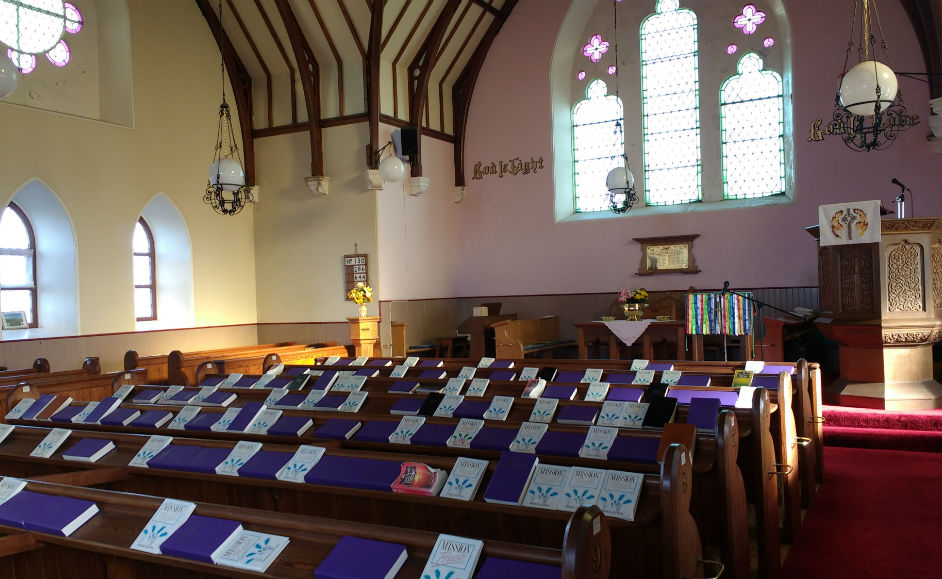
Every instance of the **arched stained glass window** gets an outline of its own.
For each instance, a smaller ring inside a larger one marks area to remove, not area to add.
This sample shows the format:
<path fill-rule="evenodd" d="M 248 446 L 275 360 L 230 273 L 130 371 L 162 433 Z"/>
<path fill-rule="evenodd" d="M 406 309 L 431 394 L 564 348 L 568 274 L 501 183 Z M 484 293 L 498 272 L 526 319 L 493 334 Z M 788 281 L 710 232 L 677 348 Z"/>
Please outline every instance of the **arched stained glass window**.
<path fill-rule="evenodd" d="M 609 193 L 606 187 L 606 177 L 613 167 L 621 166 L 624 152 L 624 131 L 618 129 L 617 123 L 623 122 L 623 104 L 617 96 L 608 94 L 606 82 L 594 79 L 588 86 L 586 92 L 587 98 L 576 103 L 572 111 L 575 200 L 576 212 L 588 212 L 606 210 L 609 206 Z"/>
<path fill-rule="evenodd" d="M 153 235 L 149 226 L 143 218 L 139 218 L 134 230 L 133 241 L 133 263 L 135 312 L 137 321 L 157 320 L 156 300 L 156 255 Z"/>
<path fill-rule="evenodd" d="M 658 0 L 656 12 L 645 19 L 641 26 L 641 71 L 645 189 L 647 205 L 668 205 L 701 200 L 701 168 L 697 28 L 697 17 L 691 10 L 679 8 L 679 0 Z"/>
<path fill-rule="evenodd" d="M 16 204 L 11 202 L 0 215 L 0 308 L 4 312 L 25 312 L 29 327 L 38 327 L 37 311 L 36 258 L 36 245 L 32 227 L 26 215 Z"/>
<path fill-rule="evenodd" d="M 720 95 L 720 107 L 722 134 L 722 155 L 724 175 L 724 199 L 747 199 L 781 194 L 785 193 L 784 106 L 782 78 L 773 71 L 763 70 L 763 61 L 758 54 L 751 52 L 744 55 L 739 61 L 736 75 L 729 77 L 722 85 Z"/>

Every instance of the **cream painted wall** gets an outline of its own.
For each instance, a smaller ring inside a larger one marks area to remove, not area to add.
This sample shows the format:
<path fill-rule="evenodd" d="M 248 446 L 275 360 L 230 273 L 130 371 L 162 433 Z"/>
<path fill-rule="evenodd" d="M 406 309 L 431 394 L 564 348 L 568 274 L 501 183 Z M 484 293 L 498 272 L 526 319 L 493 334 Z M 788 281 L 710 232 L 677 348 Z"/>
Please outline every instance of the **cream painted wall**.
<path fill-rule="evenodd" d="M 907 108 L 920 114 L 923 124 L 902 134 L 890 149 L 868 153 L 850 151 L 839 141 L 807 142 L 808 128 L 813 119 L 831 117 L 838 73 L 842 64 L 850 15 L 844 3 L 789 2 L 794 47 L 793 72 L 796 161 L 796 203 L 786 205 L 648 216 L 631 215 L 576 222 L 555 222 L 553 211 L 552 135 L 550 101 L 550 73 L 558 29 L 573 0 L 521 0 L 491 48 L 475 88 L 469 116 L 465 171 L 469 176 L 468 199 L 461 204 L 459 296 L 473 296 L 615 291 L 619 286 L 655 289 L 718 288 L 728 279 L 733 287 L 813 286 L 817 284 L 815 243 L 802 228 L 817 222 L 817 205 L 862 199 L 882 199 L 889 208 L 899 189 L 889 183 L 896 176 L 914 191 L 917 216 L 939 215 L 941 157 L 926 141 L 928 109 L 926 84 L 902 78 Z M 699 233 L 693 248 L 701 273 L 695 275 L 667 274 L 645 277 L 635 275 L 640 263 L 640 247 L 632 238 Z M 915 37 L 899 3 L 880 3 L 880 16 L 897 70 L 926 70 Z M 475 162 L 505 160 L 543 156 L 547 169 L 532 175 L 470 179 Z M 641 159 L 632 159 L 633 168 L 640 167 Z"/>
<path fill-rule="evenodd" d="M 194 295 L 196 326 L 257 322 L 252 209 L 234 217 L 218 216 L 202 202 L 215 134 L 220 93 L 218 50 L 194 2 L 129 1 L 133 67 L 134 127 L 130 128 L 22 107 L 0 101 L 0 122 L 4 137 L 0 150 L 0 202 L 5 203 L 25 182 L 37 177 L 59 197 L 74 226 L 78 254 L 79 334 L 90 334 L 133 331 L 135 326 L 132 289 L 131 234 L 140 211 L 154 194 L 161 191 L 177 205 L 187 223 L 193 245 Z"/>

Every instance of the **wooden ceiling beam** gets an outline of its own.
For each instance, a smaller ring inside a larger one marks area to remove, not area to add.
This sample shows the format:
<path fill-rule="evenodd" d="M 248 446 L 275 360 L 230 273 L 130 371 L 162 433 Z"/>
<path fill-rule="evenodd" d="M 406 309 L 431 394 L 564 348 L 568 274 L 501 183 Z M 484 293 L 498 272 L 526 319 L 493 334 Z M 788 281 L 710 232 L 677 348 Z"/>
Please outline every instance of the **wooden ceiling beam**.
<path fill-rule="evenodd" d="M 412 164 L 411 175 L 415 177 L 422 176 L 421 157 L 421 140 L 424 111 L 428 96 L 428 88 L 430 76 L 440 54 L 440 49 L 445 32 L 455 15 L 459 0 L 447 0 L 432 29 L 409 68 L 410 74 L 410 120 L 417 132 L 417 152 Z M 380 2 L 383 0 L 374 0 Z"/>
<path fill-rule="evenodd" d="M 368 44 L 366 56 L 366 90 L 369 139 L 367 151 L 367 164 L 370 169 L 377 169 L 379 159 L 375 153 L 379 150 L 378 135 L 380 104 L 380 67 L 382 48 L 382 25 L 385 1 L 381 0 L 373 0 Z"/>
<path fill-rule="evenodd" d="M 309 129 L 311 160 L 311 176 L 324 176 L 322 138 L 320 122 L 320 104 L 319 71 L 318 64 L 311 49 L 287 0 L 274 0 L 288 35 L 299 71 L 304 95 Z"/>
<path fill-rule="evenodd" d="M 929 86 L 930 99 L 942 97 L 942 0 L 901 0 L 919 42 L 925 64 Z"/>
<path fill-rule="evenodd" d="M 203 16 L 218 47 L 223 54 L 223 58 L 235 101 L 242 141 L 242 153 L 246 185 L 255 185 L 255 164 L 253 131 L 252 98 L 252 79 L 235 50 L 230 40 L 223 30 L 220 44 L 220 21 L 209 0 L 194 0 Z M 229 50 L 222 51 L 223 44 L 229 47 Z"/>
<path fill-rule="evenodd" d="M 453 118 L 453 126 L 455 138 L 454 152 L 455 186 L 466 186 L 466 181 L 464 171 L 464 154 L 468 115 L 473 89 L 490 47 L 504 23 L 516 5 L 517 0 L 507 0 L 503 6 L 498 17 L 493 21 L 460 75 L 452 87 Z"/>
<path fill-rule="evenodd" d="M 270 71 L 255 42 L 236 8 L 231 0 L 227 0 L 227 4 L 247 41 L 257 61 L 265 74 L 266 84 L 268 127 L 274 126 L 273 111 L 273 92 L 272 77 Z"/>

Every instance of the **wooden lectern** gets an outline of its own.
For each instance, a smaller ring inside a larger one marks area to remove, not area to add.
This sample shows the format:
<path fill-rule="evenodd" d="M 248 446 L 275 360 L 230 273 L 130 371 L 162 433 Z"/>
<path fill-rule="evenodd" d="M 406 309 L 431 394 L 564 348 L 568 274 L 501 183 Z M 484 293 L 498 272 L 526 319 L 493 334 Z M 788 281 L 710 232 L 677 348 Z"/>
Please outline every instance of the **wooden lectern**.
<path fill-rule="evenodd" d="M 354 346 L 356 356 L 373 356 L 375 344 L 379 338 L 378 325 L 380 317 L 359 317 L 355 318 L 347 318 L 349 323 L 350 331 L 350 337 Z"/>
<path fill-rule="evenodd" d="M 942 407 L 942 386 L 932 375 L 932 343 L 942 340 L 942 217 L 881 220 L 883 238 L 879 243 L 818 246 L 820 317 L 815 321 L 824 336 L 839 344 L 840 378 L 827 391 L 842 397 L 842 402 L 889 409 L 928 409 Z M 818 226 L 805 228 L 819 241 Z"/>

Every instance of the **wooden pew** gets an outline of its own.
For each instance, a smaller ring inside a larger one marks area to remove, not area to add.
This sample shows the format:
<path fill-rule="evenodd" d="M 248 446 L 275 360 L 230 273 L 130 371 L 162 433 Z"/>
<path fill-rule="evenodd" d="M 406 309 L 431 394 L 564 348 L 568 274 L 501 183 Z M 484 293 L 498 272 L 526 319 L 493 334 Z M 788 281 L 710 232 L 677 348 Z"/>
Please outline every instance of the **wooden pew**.
<path fill-rule="evenodd" d="M 527 355 L 541 354 L 547 352 L 574 345 L 574 340 L 559 340 L 559 321 L 558 316 L 551 315 L 541 317 L 498 321 L 492 325 L 495 335 L 496 357 L 503 359 L 510 358 L 523 358 Z"/>
<path fill-rule="evenodd" d="M 168 360 L 171 353 L 145 356 L 139 355 L 137 351 L 130 349 L 125 352 L 123 366 L 124 370 L 129 370 L 137 368 L 147 368 L 150 378 L 154 384 L 166 384 L 169 378 L 169 369 Z M 204 355 L 207 359 L 213 357 L 235 357 L 240 352 L 253 353 L 260 349 L 266 349 L 270 350 L 280 347 L 295 345 L 296 343 L 292 341 L 235 347 L 189 352 L 195 355 Z"/>
<path fill-rule="evenodd" d="M 96 502 L 99 512 L 68 538 L 54 535 L 0 526 L 7 535 L 0 542 L 6 577 L 186 577 L 195 576 L 258 577 L 257 573 L 163 555 L 156 555 L 130 549 L 131 543 L 163 501 L 165 495 L 132 494 L 32 480 L 27 483 L 26 491 L 72 497 Z M 419 577 L 437 538 L 436 533 L 389 525 L 359 524 L 353 529 L 346 521 L 288 513 L 280 513 L 251 508 L 198 502 L 194 514 L 240 521 L 244 528 L 289 537 L 290 543 L 267 570 L 266 575 L 277 577 L 311 577 L 314 570 L 343 536 L 352 534 L 363 538 L 405 544 L 408 557 L 398 576 Z M 544 548 L 516 543 L 486 540 L 481 557 L 495 556 L 559 566 L 562 578 L 603 578 L 609 576 L 611 545 L 607 518 L 595 507 L 582 507 L 570 517 L 554 548 Z"/>
<path fill-rule="evenodd" d="M 82 376 L 76 376 L 53 381 L 38 381 L 22 382 L 18 385 L 0 388 L 0 421 L 21 399 L 28 398 L 36 399 L 45 394 L 59 394 L 69 396 L 76 400 L 95 401 L 111 395 L 123 384 L 148 384 L 147 369 L 138 369 L 125 372 L 119 372 Z"/>
<path fill-rule="evenodd" d="M 198 385 L 208 376 L 214 374 L 227 374 L 238 373 L 247 375 L 264 373 L 279 364 L 314 364 L 332 356 L 346 356 L 348 351 L 346 346 L 340 345 L 329 345 L 325 346 L 311 347 L 290 351 L 258 353 L 237 358 L 206 360 L 197 365 L 194 374 L 194 381 L 188 385 Z"/>
<path fill-rule="evenodd" d="M 563 512 L 487 503 L 480 498 L 470 502 L 378 491 L 146 468 L 125 467 L 146 439 L 132 434 L 82 432 L 84 438 L 106 438 L 115 441 L 116 449 L 95 463 L 77 465 L 61 459 L 61 450 L 48 459 L 36 459 L 27 456 L 49 429 L 18 426 L 0 449 L 6 468 L 16 476 L 62 481 L 73 475 L 60 473 L 81 468 L 105 471 L 100 477 L 84 475 L 85 479 L 118 491 L 150 494 L 156 492 L 183 500 L 209 500 L 220 505 L 249 506 L 274 512 L 336 518 L 359 523 L 395 524 L 423 530 L 504 541 L 526 537 L 529 545 L 556 549 L 568 515 Z M 613 556 L 611 577 L 641 577 L 702 576 L 702 554 L 697 528 L 690 513 L 692 470 L 683 445 L 671 445 L 658 474 L 647 475 L 634 522 L 609 519 L 614 542 L 621 547 Z M 455 459 L 420 455 L 327 449 L 328 455 L 351 456 L 391 461 L 416 460 L 437 468 L 452 469 Z M 231 448 L 236 442 L 177 438 L 174 443 Z M 265 444 L 263 450 L 293 453 L 296 446 Z M 486 474 L 482 490 L 490 477 Z"/>
<path fill-rule="evenodd" d="M 204 352 L 189 352 L 185 353 L 175 350 L 168 357 L 168 383 L 173 384 L 192 385 L 197 383 L 196 372 L 198 367 L 204 362 L 243 358 L 258 357 L 262 360 L 270 354 L 286 355 L 292 353 L 303 352 L 317 358 L 317 353 L 310 352 L 311 348 L 306 345 L 292 344 L 284 346 L 270 346 L 256 347 L 255 349 L 219 350 Z"/>
<path fill-rule="evenodd" d="M 50 372 L 50 366 L 48 360 L 44 356 L 36 359 L 30 368 L 14 369 L 5 369 L 0 372 L 0 378 L 3 378 L 13 376 L 21 376 L 39 373 L 46 373 Z"/>
<path fill-rule="evenodd" d="M 52 372 L 48 370 L 48 361 L 45 365 L 46 371 L 40 372 L 39 371 L 27 370 L 21 374 L 10 374 L 0 375 L 0 386 L 16 385 L 22 382 L 33 381 L 52 381 L 92 375 L 97 375 L 101 373 L 101 369 L 98 357 L 86 357 L 83 362 L 80 368 Z M 41 358 L 36 361 L 45 360 L 45 358 Z"/>

